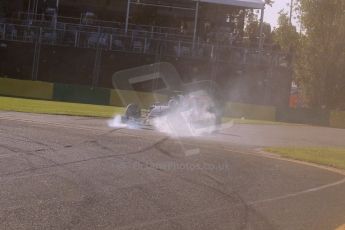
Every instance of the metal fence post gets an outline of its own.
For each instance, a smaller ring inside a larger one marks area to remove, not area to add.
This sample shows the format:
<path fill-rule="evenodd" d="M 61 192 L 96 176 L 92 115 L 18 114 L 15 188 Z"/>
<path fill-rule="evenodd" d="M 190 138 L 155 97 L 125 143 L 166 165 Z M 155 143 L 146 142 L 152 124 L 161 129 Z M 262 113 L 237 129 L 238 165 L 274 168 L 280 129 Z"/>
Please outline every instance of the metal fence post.
<path fill-rule="evenodd" d="M 146 53 L 147 45 L 147 37 L 145 37 L 144 44 L 143 54 L 144 53 Z"/>
<path fill-rule="evenodd" d="M 74 45 L 76 49 L 78 46 L 78 36 L 79 32 L 77 31 L 75 31 L 75 44 Z"/>
<path fill-rule="evenodd" d="M 247 54 L 248 52 L 247 48 L 245 48 L 243 54 L 243 64 L 246 64 L 247 62 Z"/>
<path fill-rule="evenodd" d="M 109 36 L 109 50 L 112 50 L 112 43 L 113 37 L 111 33 Z"/>
<path fill-rule="evenodd" d="M 179 41 L 178 44 L 178 57 L 181 57 L 181 41 Z"/>
<path fill-rule="evenodd" d="M 97 87 L 100 79 L 100 71 L 102 59 L 102 48 L 101 48 L 99 43 L 98 42 L 95 54 L 94 68 L 93 71 L 92 86 L 93 88 Z"/>
<path fill-rule="evenodd" d="M 39 62 L 40 57 L 41 43 L 42 31 L 42 27 L 40 27 L 38 36 L 36 40 L 34 51 L 33 65 L 32 68 L 32 80 L 34 81 L 38 80 L 38 76 Z"/>
<path fill-rule="evenodd" d="M 4 24 L 3 35 L 3 39 L 6 39 L 6 24 Z"/>

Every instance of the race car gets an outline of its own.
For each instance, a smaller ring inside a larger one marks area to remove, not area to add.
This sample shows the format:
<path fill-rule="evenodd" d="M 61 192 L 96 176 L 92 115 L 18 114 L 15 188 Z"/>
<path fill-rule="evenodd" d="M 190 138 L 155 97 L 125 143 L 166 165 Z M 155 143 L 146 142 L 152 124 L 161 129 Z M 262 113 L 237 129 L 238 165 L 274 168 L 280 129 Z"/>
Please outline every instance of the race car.
<path fill-rule="evenodd" d="M 178 135 L 192 135 L 194 136 L 205 132 L 210 133 L 216 131 L 217 127 L 221 121 L 221 113 L 216 107 L 216 105 L 212 98 L 202 91 L 198 91 L 184 95 L 180 94 L 173 97 L 165 104 L 158 103 L 153 105 L 146 110 L 142 110 L 137 104 L 129 104 L 126 109 L 124 116 L 121 119 L 123 123 L 141 128 L 147 128 L 151 127 L 165 132 L 174 133 Z"/>

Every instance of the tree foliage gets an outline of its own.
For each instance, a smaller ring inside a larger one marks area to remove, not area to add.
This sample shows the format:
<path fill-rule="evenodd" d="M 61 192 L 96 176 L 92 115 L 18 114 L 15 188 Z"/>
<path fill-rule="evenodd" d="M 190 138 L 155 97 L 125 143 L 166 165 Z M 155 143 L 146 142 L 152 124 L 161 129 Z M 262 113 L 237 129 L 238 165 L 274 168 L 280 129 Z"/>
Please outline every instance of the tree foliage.
<path fill-rule="evenodd" d="M 272 6 L 272 5 L 274 2 L 274 0 L 265 0 L 265 4 L 271 6 Z"/>
<path fill-rule="evenodd" d="M 258 39 L 260 35 L 259 33 L 260 27 L 260 23 L 258 13 L 256 13 L 254 9 L 249 9 L 245 11 L 246 25 L 244 31 L 244 35 L 249 38 L 249 41 L 251 45 L 255 45 L 255 43 L 258 43 Z M 272 42 L 272 29 L 270 24 L 264 22 L 263 25 L 263 35 L 265 39 L 265 42 Z M 265 0 L 265 4 L 271 7 L 274 2 L 274 0 Z"/>
<path fill-rule="evenodd" d="M 247 10 L 246 15 L 247 20 L 244 32 L 245 37 L 249 38 L 249 42 L 253 45 L 258 45 L 258 39 L 260 35 L 260 22 L 258 16 L 259 15 L 254 12 L 254 10 Z M 270 24 L 265 22 L 263 24 L 263 34 L 266 43 L 270 43 L 272 40 L 272 29 Z"/>
<path fill-rule="evenodd" d="M 280 15 L 278 19 L 278 26 L 273 32 L 273 39 L 275 43 L 279 45 L 283 52 L 294 52 L 297 48 L 299 39 L 299 35 L 297 32 L 296 27 L 291 25 L 289 17 L 287 13 L 283 11 L 280 11 L 279 14 Z"/>
<path fill-rule="evenodd" d="M 297 54 L 297 59 L 295 69 L 296 79 L 304 94 L 305 98 L 310 106 L 314 107 L 334 109 L 345 109 L 345 0 L 299 0 L 301 22 L 303 27 L 303 34 Z"/>

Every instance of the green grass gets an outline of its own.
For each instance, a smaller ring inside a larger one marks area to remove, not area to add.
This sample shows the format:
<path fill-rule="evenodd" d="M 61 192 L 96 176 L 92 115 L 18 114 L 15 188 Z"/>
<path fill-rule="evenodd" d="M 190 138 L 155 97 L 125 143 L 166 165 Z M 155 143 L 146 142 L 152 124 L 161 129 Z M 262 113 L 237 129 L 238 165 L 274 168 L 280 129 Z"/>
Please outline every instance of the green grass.
<path fill-rule="evenodd" d="M 67 115 L 83 116 L 104 117 L 106 118 L 114 116 L 114 114 L 122 114 L 125 109 L 117 107 L 109 106 L 104 106 L 84 104 L 73 103 L 57 102 L 51 101 L 35 100 L 18 98 L 4 97 L 0 97 L 0 110 L 8 111 L 12 111 L 34 113 L 48 114 Z"/>
<path fill-rule="evenodd" d="M 345 169 L 345 149 L 337 148 L 318 148 L 314 147 L 310 148 L 305 148 L 283 147 L 273 147 L 271 148 L 266 148 L 265 151 L 277 154 L 287 158 L 309 162 L 327 166 L 329 166 L 341 169 Z"/>

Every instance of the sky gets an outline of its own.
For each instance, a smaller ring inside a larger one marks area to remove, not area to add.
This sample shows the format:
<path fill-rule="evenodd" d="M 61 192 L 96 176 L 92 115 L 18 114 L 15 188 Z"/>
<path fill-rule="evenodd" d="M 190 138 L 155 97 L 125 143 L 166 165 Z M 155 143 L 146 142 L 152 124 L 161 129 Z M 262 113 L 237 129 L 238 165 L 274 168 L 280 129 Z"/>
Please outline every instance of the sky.
<path fill-rule="evenodd" d="M 278 14 L 281 9 L 285 9 L 286 12 L 289 12 L 289 6 L 286 5 L 289 4 L 290 4 L 291 0 L 275 0 L 273 5 L 271 7 L 267 5 L 265 10 L 265 14 L 264 21 L 270 23 L 272 27 L 272 28 L 277 26 L 277 21 L 279 16 Z"/>

